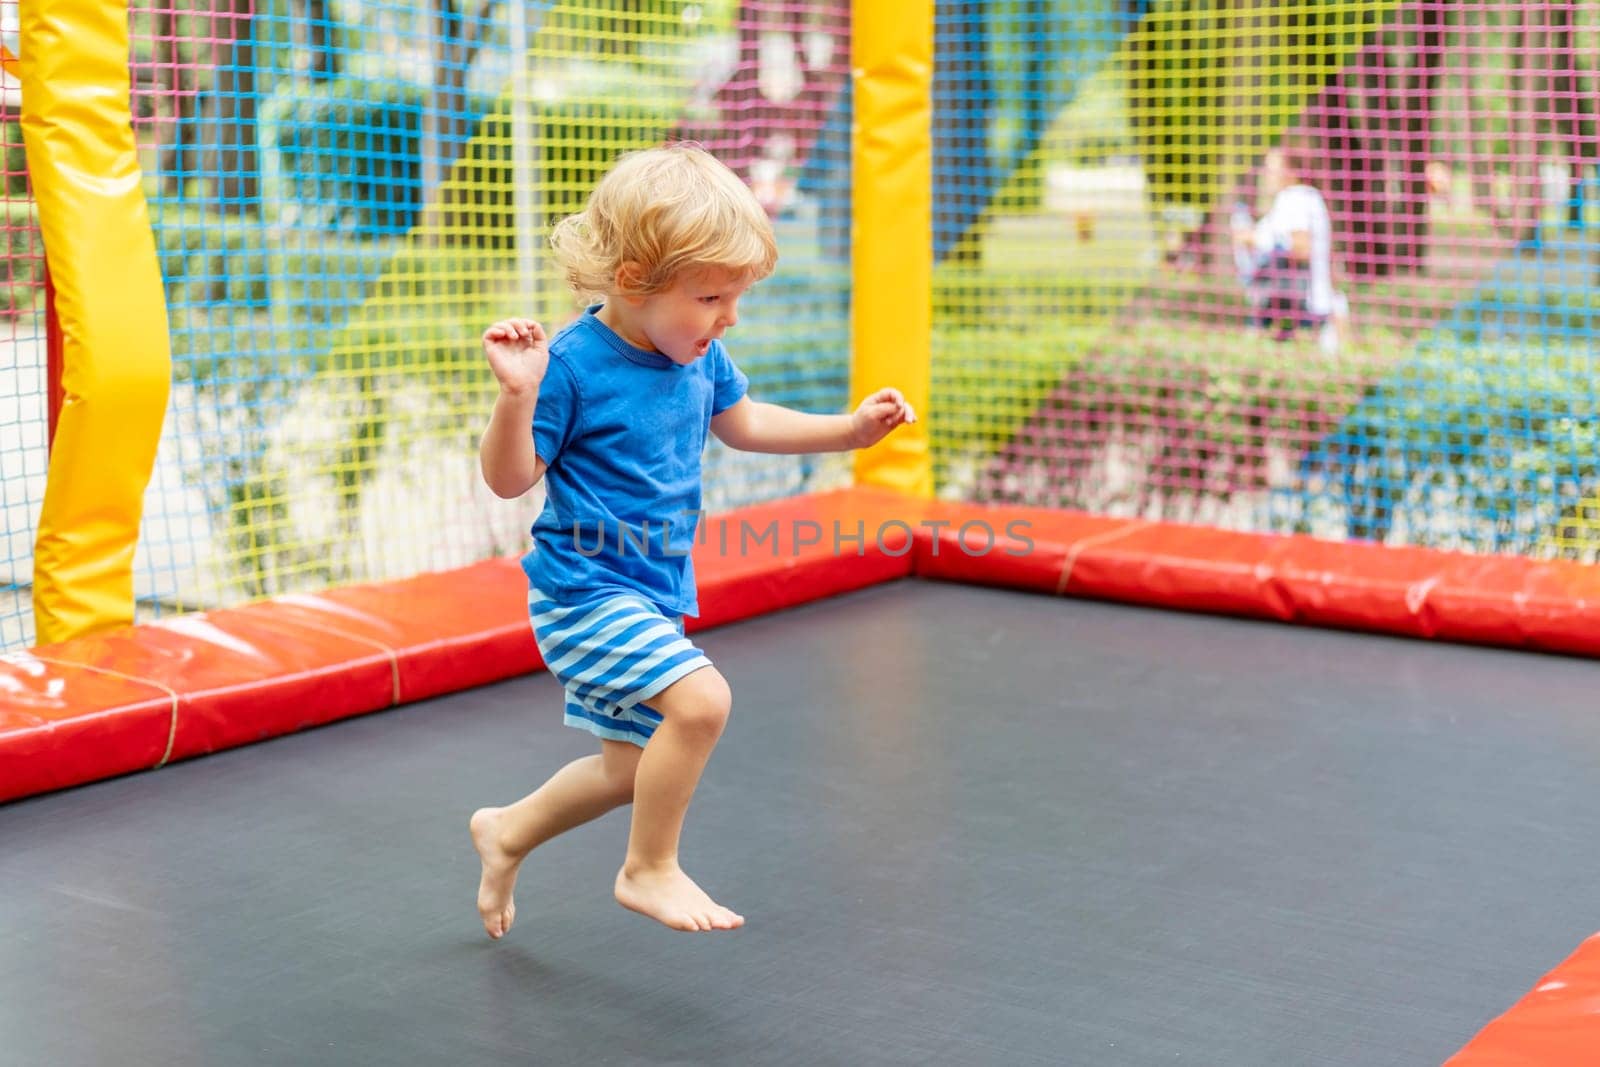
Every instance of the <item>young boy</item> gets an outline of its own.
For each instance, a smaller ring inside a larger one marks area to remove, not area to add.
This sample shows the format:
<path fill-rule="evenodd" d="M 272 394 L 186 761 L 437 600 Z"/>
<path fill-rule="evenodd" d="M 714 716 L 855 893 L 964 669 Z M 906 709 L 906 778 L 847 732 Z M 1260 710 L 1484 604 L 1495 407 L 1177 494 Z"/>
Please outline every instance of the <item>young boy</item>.
<path fill-rule="evenodd" d="M 738 300 L 752 284 L 770 274 L 778 257 L 771 225 L 753 194 L 733 173 L 698 147 L 680 144 L 627 155 L 601 180 L 582 212 L 558 223 L 551 240 L 574 292 L 600 301 L 549 342 L 539 324 L 520 317 L 495 323 L 483 335 L 484 350 L 501 389 L 479 450 L 483 477 L 497 496 L 516 499 L 545 478 L 548 500 L 533 529 L 534 547 L 524 558 L 532 626 L 546 665 L 565 687 L 565 722 L 597 736 L 602 751 L 568 764 L 530 795 L 506 807 L 480 809 L 469 824 L 483 866 L 477 905 L 490 938 L 503 937 L 514 919 L 513 887 L 521 861 L 537 846 L 620 805 L 634 804 L 628 849 L 613 889 L 620 904 L 679 930 L 736 929 L 744 918 L 713 901 L 678 865 L 679 836 L 690 799 L 729 715 L 732 694 L 722 675 L 683 634 L 681 617 L 698 611 L 691 559 L 701 495 L 701 458 L 708 429 L 731 448 L 768 453 L 811 453 L 867 447 L 916 416 L 899 392 L 886 388 L 865 399 L 852 415 L 816 416 L 753 400 L 720 339 L 738 320 Z"/>

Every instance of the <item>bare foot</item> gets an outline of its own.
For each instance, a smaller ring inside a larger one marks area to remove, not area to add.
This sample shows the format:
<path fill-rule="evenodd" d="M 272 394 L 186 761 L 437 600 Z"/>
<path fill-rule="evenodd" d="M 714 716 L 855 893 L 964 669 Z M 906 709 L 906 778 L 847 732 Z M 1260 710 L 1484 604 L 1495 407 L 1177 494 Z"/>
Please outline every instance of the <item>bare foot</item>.
<path fill-rule="evenodd" d="M 734 929 L 743 925 L 744 917 L 717 904 L 677 866 L 662 870 L 631 870 L 626 866 L 619 872 L 615 884 L 615 897 L 623 906 L 654 919 L 672 928 L 687 931 Z"/>
<path fill-rule="evenodd" d="M 500 808 L 483 808 L 472 814 L 469 825 L 473 842 L 482 862 L 482 872 L 477 901 L 477 906 L 487 932 L 492 939 L 499 939 L 509 930 L 514 919 L 513 890 L 521 860 L 500 848 L 498 834 L 502 812 Z"/>

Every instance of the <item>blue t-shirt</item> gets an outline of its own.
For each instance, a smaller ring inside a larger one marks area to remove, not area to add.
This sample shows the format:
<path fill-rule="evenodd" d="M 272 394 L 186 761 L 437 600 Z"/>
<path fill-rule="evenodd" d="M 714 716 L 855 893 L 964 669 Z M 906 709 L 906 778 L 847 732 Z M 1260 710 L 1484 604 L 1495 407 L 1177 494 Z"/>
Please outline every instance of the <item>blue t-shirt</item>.
<path fill-rule="evenodd" d="M 620 588 L 642 594 L 671 614 L 699 614 L 691 557 L 702 496 L 702 458 L 711 418 L 742 399 L 749 379 L 734 366 L 721 343 L 713 340 L 706 355 L 686 366 L 628 343 L 595 316 L 598 304 L 552 339 L 548 369 L 539 391 L 532 428 L 537 455 L 546 462 L 546 505 L 532 528 L 534 546 L 521 562 L 531 585 L 555 600 L 571 600 L 599 590 Z"/>

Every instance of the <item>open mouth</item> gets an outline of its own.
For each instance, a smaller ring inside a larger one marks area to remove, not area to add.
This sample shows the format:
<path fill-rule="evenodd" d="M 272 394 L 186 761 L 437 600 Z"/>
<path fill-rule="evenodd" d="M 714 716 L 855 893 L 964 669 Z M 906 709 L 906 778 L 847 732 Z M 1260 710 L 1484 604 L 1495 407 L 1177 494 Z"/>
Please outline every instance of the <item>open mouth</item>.
<path fill-rule="evenodd" d="M 701 340 L 696 342 L 695 347 L 695 356 L 703 356 L 707 353 L 712 342 L 709 340 Z"/>

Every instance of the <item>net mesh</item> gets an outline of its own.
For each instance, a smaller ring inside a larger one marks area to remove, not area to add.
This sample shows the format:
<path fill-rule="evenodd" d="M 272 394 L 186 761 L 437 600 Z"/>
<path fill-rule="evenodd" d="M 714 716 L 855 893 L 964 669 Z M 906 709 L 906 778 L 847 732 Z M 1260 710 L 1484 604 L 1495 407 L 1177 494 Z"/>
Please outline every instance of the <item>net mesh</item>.
<path fill-rule="evenodd" d="M 934 301 L 932 447 L 939 494 L 1384 543 L 1594 560 L 1600 541 L 1595 335 L 1600 306 L 1599 13 L 1590 3 L 1385 0 L 936 0 L 933 83 Z M 825 412 L 849 405 L 851 32 L 846 3 L 633 0 L 457 7 L 458 0 L 228 0 L 207 7 L 136 4 L 131 11 L 134 120 L 169 304 L 176 378 L 135 564 L 141 618 L 348 581 L 394 577 L 521 550 L 540 497 L 499 502 L 480 486 L 475 448 L 494 390 L 475 339 L 489 320 L 524 312 L 557 326 L 574 312 L 541 239 L 622 151 L 672 138 L 701 140 L 739 172 L 773 213 L 783 253 L 778 274 L 751 292 L 732 350 L 760 398 Z M 9 565 L 0 636 L 8 647 L 31 640 L 26 586 L 46 460 L 42 260 L 16 132 L 14 83 L 4 83 L 8 255 L 0 332 L 13 349 L 0 399 L 0 458 Z M 833 459 L 731 455 L 712 446 L 706 504 L 715 509 L 842 483 L 849 467 Z M 0 0 L 14 51 L 15 0 Z"/>
<path fill-rule="evenodd" d="M 34 638 L 31 598 L 33 544 L 43 500 L 48 459 L 48 401 L 44 253 L 28 179 L 20 121 L 21 95 L 19 78 L 9 70 L 0 70 L 0 234 L 4 240 L 4 267 L 0 269 L 0 415 L 0 530 L 0 648 L 28 645 Z M 19 10 L 16 0 L 0 0 L 0 39 L 11 56 L 17 55 Z"/>
<path fill-rule="evenodd" d="M 1595 558 L 1596 463 L 1594 363 L 1600 211 L 1596 198 L 1596 9 L 1568 3 L 1119 2 L 938 4 L 935 94 L 936 267 L 933 439 L 940 494 L 1262 530 L 1480 551 Z"/>
<path fill-rule="evenodd" d="M 821 412 L 843 408 L 848 367 L 848 8 L 841 4 L 625 2 L 500 4 L 458 10 L 454 2 L 350 4 L 312 0 L 207 13 L 157 7 L 133 11 L 137 122 L 169 297 L 176 384 L 137 560 L 144 616 L 350 581 L 404 576 L 522 550 L 543 489 L 513 503 L 493 498 L 477 475 L 477 444 L 495 392 L 477 337 L 492 320 L 522 313 L 557 328 L 577 312 L 545 242 L 553 220 L 576 209 L 619 153 L 672 139 L 701 140 L 749 181 L 773 214 L 783 254 L 778 273 L 751 293 L 731 349 L 759 397 Z M 719 508 L 799 491 L 839 474 L 805 458 L 730 455 L 715 447 L 707 456 L 707 507 Z"/>

